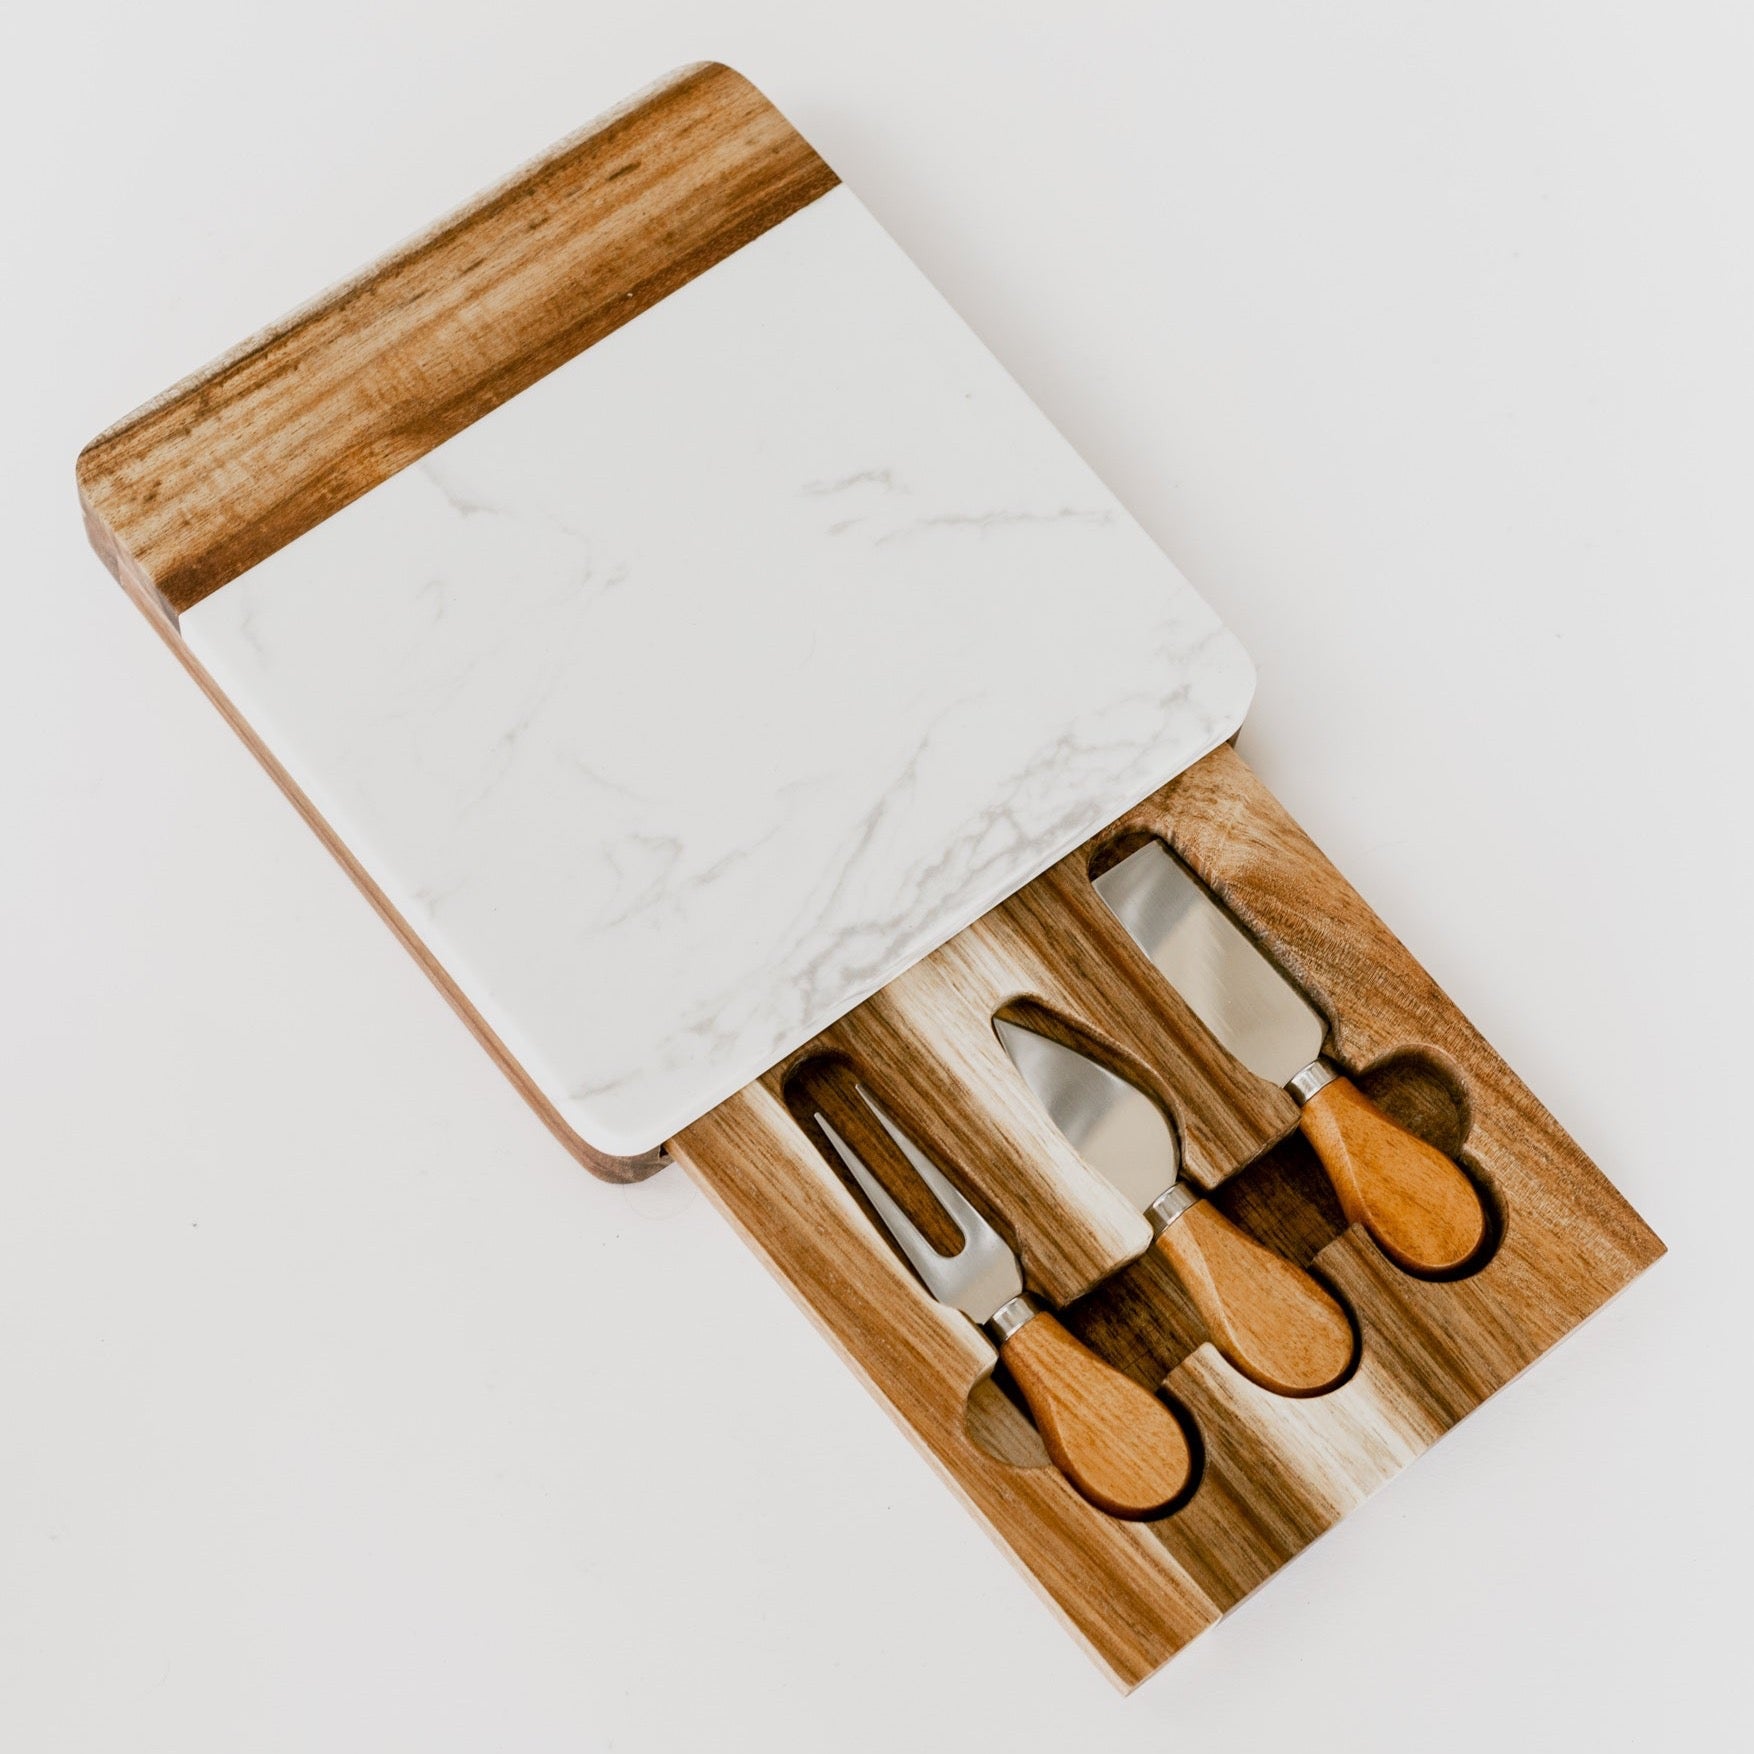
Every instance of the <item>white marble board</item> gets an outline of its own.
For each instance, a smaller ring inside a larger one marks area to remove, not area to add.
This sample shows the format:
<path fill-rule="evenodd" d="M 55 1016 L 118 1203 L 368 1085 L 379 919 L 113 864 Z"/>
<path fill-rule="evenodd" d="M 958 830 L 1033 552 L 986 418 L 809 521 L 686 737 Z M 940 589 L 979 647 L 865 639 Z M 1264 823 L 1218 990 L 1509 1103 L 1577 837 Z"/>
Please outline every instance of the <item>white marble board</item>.
<path fill-rule="evenodd" d="M 633 1157 L 663 1142 L 1235 731 L 1252 694 L 1252 667 L 1233 637 L 844 186 L 797 212 L 184 614 L 190 647 L 567 1122 L 600 1151 Z"/>

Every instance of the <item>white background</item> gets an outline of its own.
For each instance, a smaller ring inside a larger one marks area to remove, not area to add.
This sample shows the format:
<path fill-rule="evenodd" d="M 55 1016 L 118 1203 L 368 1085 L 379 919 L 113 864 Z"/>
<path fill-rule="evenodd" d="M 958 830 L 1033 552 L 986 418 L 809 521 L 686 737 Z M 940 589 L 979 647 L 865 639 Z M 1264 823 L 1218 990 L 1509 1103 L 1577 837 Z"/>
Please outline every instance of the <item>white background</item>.
<path fill-rule="evenodd" d="M 1567 4 L 768 4 L 100 3 L 12 20 L 7 105 L 6 637 L 0 654 L 0 1744 L 23 1751 L 923 1749 L 1613 1749 L 1732 1746 L 1746 1731 L 1750 967 L 1748 781 L 1754 314 L 1754 33 L 1743 5 Z M 1115 1695 L 754 1260 L 674 1172 L 631 1192 L 594 1183 L 543 1132 L 82 547 L 71 476 L 77 446 L 114 417 L 676 63 L 710 55 L 738 64 L 784 106 L 1245 639 L 1262 677 L 1243 752 L 1672 1246 L 1671 1258 L 1127 1702 Z"/>

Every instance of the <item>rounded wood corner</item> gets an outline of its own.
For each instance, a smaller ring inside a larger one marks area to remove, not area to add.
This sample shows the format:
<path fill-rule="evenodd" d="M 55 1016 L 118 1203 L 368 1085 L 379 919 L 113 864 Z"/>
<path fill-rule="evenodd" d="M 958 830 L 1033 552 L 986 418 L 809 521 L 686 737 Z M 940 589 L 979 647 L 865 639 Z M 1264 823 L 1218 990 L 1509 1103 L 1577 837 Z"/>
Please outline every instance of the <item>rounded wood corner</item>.
<path fill-rule="evenodd" d="M 661 1146 L 636 1156 L 616 1156 L 599 1151 L 575 1133 L 569 1132 L 562 1138 L 571 1153 L 588 1171 L 599 1179 L 615 1185 L 633 1185 L 648 1179 L 669 1165 L 672 1160 L 667 1147 Z"/>

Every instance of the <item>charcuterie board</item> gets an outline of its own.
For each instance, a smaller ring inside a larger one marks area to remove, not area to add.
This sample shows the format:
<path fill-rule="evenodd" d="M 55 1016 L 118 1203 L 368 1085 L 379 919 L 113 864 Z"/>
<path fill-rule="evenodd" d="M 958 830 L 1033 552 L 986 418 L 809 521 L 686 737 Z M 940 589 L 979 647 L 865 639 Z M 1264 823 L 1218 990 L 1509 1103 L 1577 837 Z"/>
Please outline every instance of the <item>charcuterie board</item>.
<path fill-rule="evenodd" d="M 1229 748 L 1254 684 L 1237 641 L 773 106 L 725 67 L 682 71 L 93 441 L 78 471 L 93 546 L 565 1145 L 600 1174 L 633 1179 L 675 1157 L 721 1206 L 1117 1681 L 1137 1682 L 1632 1279 L 1662 1246 Z"/>

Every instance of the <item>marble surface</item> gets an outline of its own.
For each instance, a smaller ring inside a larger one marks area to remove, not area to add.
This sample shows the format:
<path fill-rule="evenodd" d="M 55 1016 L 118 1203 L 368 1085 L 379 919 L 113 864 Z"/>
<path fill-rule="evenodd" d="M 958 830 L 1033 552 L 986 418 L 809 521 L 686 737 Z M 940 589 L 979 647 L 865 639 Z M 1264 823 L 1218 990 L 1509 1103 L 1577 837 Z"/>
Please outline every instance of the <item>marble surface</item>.
<path fill-rule="evenodd" d="M 187 642 L 569 1123 L 600 1150 L 647 1150 L 740 1086 L 1236 730 L 1252 692 L 1252 667 L 1233 637 L 844 187 L 804 209 L 183 616 Z"/>

